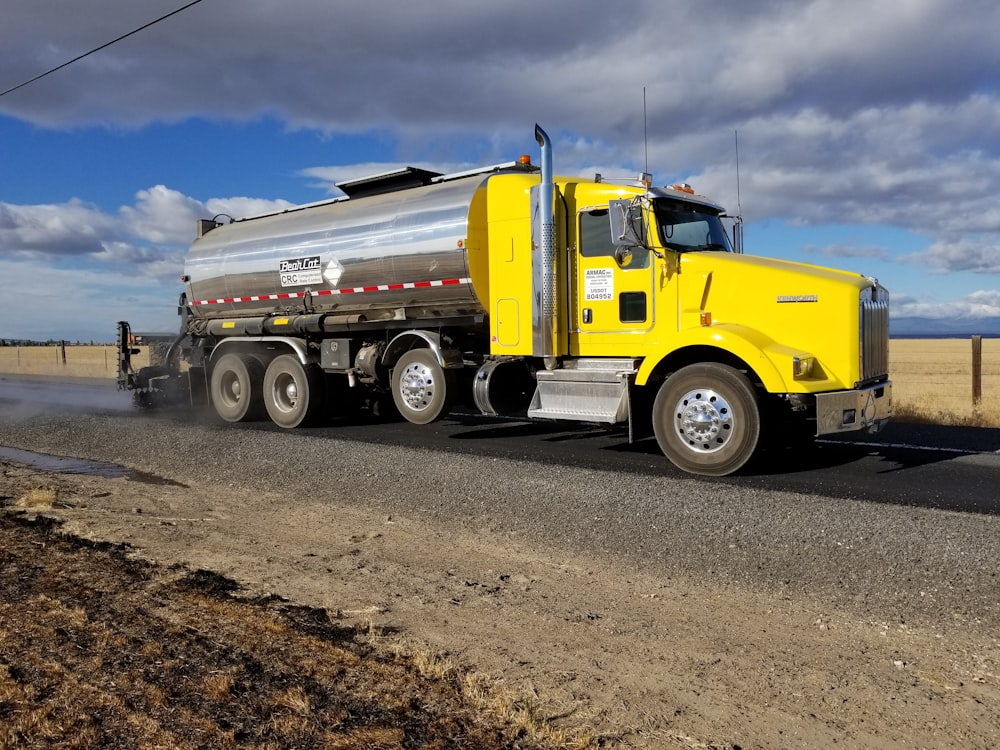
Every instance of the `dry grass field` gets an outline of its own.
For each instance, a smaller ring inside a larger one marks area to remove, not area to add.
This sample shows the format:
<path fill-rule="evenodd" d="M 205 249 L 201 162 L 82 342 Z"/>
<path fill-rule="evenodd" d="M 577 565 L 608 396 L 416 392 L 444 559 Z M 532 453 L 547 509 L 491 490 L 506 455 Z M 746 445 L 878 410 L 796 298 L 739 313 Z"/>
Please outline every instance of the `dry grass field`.
<path fill-rule="evenodd" d="M 0 373 L 27 375 L 35 375 L 115 379 L 117 375 L 117 347 L 113 345 L 68 345 L 64 347 L 56 346 L 10 346 L 0 347 Z M 149 346 L 138 347 L 140 354 L 133 356 L 133 364 L 136 368 L 149 364 Z M 65 351 L 65 362 L 62 358 Z"/>
<path fill-rule="evenodd" d="M 982 398 L 980 404 L 974 406 L 972 396 L 972 344 L 970 338 L 960 339 L 894 339 L 890 341 L 890 371 L 893 384 L 894 418 L 907 421 L 979 427 L 1000 427 L 1000 339 L 982 339 Z"/>
<path fill-rule="evenodd" d="M 982 401 L 977 407 L 972 404 L 972 347 L 969 339 L 893 339 L 890 343 L 890 370 L 894 386 L 894 413 L 898 420 L 967 426 L 1000 427 L 1000 339 L 984 339 L 982 343 Z M 116 375 L 116 346 L 90 346 L 0 347 L 0 373 L 114 379 Z M 149 363 L 149 346 L 143 346 L 132 361 L 137 368 Z"/>

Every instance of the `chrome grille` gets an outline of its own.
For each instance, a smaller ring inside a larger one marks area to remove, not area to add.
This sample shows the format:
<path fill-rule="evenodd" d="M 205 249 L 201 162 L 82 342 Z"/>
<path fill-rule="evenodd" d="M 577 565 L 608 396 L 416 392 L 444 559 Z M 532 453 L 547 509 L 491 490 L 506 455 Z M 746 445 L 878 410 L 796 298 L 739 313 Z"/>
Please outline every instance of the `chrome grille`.
<path fill-rule="evenodd" d="M 861 383 L 875 381 L 886 376 L 888 372 L 889 308 L 889 291 L 872 279 L 873 285 L 862 291 L 860 297 L 860 363 Z"/>

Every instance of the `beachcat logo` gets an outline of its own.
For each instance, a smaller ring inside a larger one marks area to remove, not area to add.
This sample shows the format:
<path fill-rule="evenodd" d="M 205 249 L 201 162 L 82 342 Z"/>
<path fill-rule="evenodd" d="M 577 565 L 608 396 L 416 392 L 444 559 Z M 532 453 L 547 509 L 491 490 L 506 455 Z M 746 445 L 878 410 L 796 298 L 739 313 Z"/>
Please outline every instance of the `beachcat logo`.
<path fill-rule="evenodd" d="M 818 302 L 818 295 L 780 295 L 776 298 L 778 303 L 811 303 Z"/>
<path fill-rule="evenodd" d="M 279 261 L 280 285 L 283 287 L 322 284 L 323 282 L 320 256 L 306 257 Z"/>

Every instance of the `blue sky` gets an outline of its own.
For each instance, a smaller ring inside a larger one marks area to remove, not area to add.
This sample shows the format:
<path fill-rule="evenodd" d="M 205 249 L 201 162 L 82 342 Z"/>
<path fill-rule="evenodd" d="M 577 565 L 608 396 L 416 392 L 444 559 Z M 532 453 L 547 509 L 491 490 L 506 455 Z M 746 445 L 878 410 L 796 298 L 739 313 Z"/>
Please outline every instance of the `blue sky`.
<path fill-rule="evenodd" d="M 683 180 L 733 209 L 737 204 L 734 133 L 739 132 L 740 192 L 748 252 L 845 268 L 878 277 L 893 293 L 893 319 L 924 317 L 974 332 L 1000 319 L 1000 48 L 1000 4 L 977 0 L 761 0 L 751 3 L 664 0 L 476 3 L 466 0 L 333 2 L 329 0 L 204 0 L 181 13 L 0 99 L 0 338 L 113 340 L 115 320 L 128 319 L 139 330 L 174 330 L 183 256 L 198 219 L 224 212 L 237 217 L 330 196 L 334 182 L 409 164 L 449 172 L 537 153 L 531 129 L 537 121 L 553 136 L 557 171 L 631 177 L 648 166 L 658 185 Z M 0 92 L 183 6 L 184 0 L 101 0 L 5 0 L 0 36 Z M 643 145 L 643 89 L 648 141 Z"/>

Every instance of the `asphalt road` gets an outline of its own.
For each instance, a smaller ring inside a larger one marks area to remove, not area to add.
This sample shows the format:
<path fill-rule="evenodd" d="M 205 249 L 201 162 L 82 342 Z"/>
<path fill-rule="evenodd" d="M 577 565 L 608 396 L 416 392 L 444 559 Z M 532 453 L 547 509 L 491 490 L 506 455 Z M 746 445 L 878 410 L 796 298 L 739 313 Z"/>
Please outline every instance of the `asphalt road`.
<path fill-rule="evenodd" d="M 1000 514 L 1000 430 L 893 423 L 879 434 L 855 433 L 820 440 L 807 450 L 767 452 L 749 470 L 734 478 L 695 478 L 709 485 L 726 485 L 750 489 L 799 492 L 835 498 L 994 515 Z M 458 413 L 432 425 L 415 425 L 405 422 L 340 421 L 331 426 L 306 430 L 310 436 L 400 447 L 415 447 L 501 459 L 516 459 L 542 464 L 607 470 L 640 475 L 692 478 L 671 465 L 663 456 L 652 437 L 629 443 L 625 432 L 576 423 L 531 422 Z M 10 410 L 79 413 L 109 413 L 170 419 L 207 418 L 173 410 L 155 415 L 134 408 L 129 394 L 117 391 L 110 381 L 0 376 L 0 405 Z M 281 429 L 267 422 L 244 425 L 226 425 L 227 429 L 281 433 Z"/>
<path fill-rule="evenodd" d="M 449 527 L 592 556 L 660 576 L 717 580 L 739 586 L 818 597 L 880 619 L 919 616 L 943 622 L 952 618 L 1000 625 L 1000 602 L 998 598 L 1000 430 L 975 430 L 894 424 L 881 434 L 820 441 L 812 450 L 774 452 L 743 475 L 720 479 L 697 478 L 673 468 L 650 438 L 630 445 L 624 434 L 584 425 L 524 422 L 455 414 L 435 424 L 345 422 L 328 427 L 287 432 L 267 423 L 228 425 L 205 413 L 134 410 L 129 394 L 116 392 L 111 383 L 24 382 L 0 378 L 0 446 L 112 462 L 143 473 L 140 479 L 213 487 L 247 497 L 281 495 L 279 502 L 333 502 L 354 504 L 369 513 L 418 517 L 446 534 Z"/>

